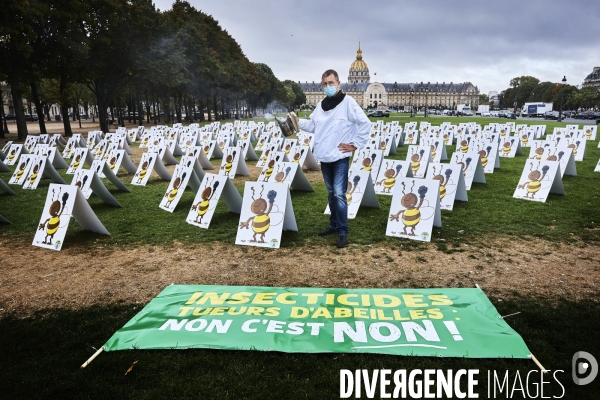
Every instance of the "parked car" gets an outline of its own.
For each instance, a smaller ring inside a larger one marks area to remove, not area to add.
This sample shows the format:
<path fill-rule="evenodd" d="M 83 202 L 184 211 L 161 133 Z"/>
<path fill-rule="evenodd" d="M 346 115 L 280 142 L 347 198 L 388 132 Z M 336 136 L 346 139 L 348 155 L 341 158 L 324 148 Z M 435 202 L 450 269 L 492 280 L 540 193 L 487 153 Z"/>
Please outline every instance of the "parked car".
<path fill-rule="evenodd" d="M 366 115 L 369 117 L 389 117 L 389 112 L 387 112 L 380 110 L 376 110 Z"/>
<path fill-rule="evenodd" d="M 557 111 L 548 111 L 544 113 L 544 119 L 557 120 L 558 120 L 560 113 Z"/>
<path fill-rule="evenodd" d="M 514 112 L 507 112 L 505 115 L 506 118 L 511 119 L 516 119 L 516 116 Z"/>
<path fill-rule="evenodd" d="M 6 121 L 16 121 L 16 116 L 13 114 L 5 114 L 4 117 Z"/>

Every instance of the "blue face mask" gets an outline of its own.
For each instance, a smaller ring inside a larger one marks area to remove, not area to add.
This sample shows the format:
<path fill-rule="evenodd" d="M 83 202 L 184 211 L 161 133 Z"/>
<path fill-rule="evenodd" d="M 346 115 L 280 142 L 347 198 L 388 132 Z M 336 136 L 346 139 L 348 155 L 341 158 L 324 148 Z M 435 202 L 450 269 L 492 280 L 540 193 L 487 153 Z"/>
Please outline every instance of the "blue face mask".
<path fill-rule="evenodd" d="M 325 86 L 323 90 L 324 90 L 324 92 L 328 97 L 332 97 L 337 91 L 337 87 L 335 86 Z"/>

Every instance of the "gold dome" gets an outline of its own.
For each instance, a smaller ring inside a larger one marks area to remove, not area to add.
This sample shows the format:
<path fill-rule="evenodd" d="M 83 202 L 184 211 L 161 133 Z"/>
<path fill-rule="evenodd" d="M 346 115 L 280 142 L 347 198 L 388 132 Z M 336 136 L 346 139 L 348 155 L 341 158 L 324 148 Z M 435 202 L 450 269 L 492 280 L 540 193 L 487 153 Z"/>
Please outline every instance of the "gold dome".
<path fill-rule="evenodd" d="M 366 62 L 363 61 L 362 56 L 362 52 L 360 48 L 360 42 L 359 45 L 357 52 L 356 59 L 351 65 L 350 69 L 355 70 L 368 70 L 368 66 L 367 66 Z"/>

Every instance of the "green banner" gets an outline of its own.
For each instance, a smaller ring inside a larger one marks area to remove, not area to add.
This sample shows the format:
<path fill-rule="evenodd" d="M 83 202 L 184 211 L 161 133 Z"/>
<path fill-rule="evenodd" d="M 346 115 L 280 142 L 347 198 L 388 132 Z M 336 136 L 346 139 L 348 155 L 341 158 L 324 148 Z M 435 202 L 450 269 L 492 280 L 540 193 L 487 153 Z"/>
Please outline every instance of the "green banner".
<path fill-rule="evenodd" d="M 365 352 L 404 355 L 483 358 L 528 358 L 530 353 L 522 338 L 500 316 L 485 294 L 478 288 L 412 289 L 377 289 L 291 288 L 191 285 L 172 285 L 167 287 L 130 321 L 112 336 L 104 346 L 105 351 L 133 349 L 177 349 L 200 348 L 294 352 Z"/>

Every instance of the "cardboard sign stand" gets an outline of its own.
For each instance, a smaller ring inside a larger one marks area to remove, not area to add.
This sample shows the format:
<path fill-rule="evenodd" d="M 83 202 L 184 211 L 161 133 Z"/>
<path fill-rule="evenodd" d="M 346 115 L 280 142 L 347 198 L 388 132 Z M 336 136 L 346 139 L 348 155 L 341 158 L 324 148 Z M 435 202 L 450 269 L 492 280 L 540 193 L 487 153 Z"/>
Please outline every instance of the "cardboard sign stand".
<path fill-rule="evenodd" d="M 122 206 L 114 197 L 106 187 L 97 173 L 93 170 L 89 170 L 92 176 L 91 181 L 89 185 L 89 190 L 86 194 L 80 187 L 81 194 L 88 200 L 92 193 L 93 193 L 101 199 L 105 203 L 117 207 L 122 208 Z M 74 186 L 75 177 L 74 177 L 72 184 Z"/>
<path fill-rule="evenodd" d="M 156 162 L 160 155 L 157 153 L 152 153 L 148 152 L 143 154 L 141 159 L 138 168 L 135 173 L 131 183 L 135 185 L 141 186 L 145 186 L 149 178 L 150 173 L 153 169 L 162 180 L 170 180 L 172 177 L 162 162 Z M 143 167 L 144 163 L 148 163 L 147 168 Z"/>
<path fill-rule="evenodd" d="M 361 206 L 380 209 L 380 207 L 374 188 L 373 182 L 371 178 L 371 172 L 362 170 L 357 168 L 358 169 L 350 169 L 348 176 L 348 186 L 351 187 L 346 193 L 346 198 L 348 202 L 348 219 L 354 219 L 356 216 Z M 331 214 L 329 206 L 328 204 L 323 214 Z"/>
<path fill-rule="evenodd" d="M 239 223 L 235 244 L 261 247 L 280 248 L 282 230 L 298 231 L 292 204 L 289 187 L 273 183 L 246 182 Z"/>
<path fill-rule="evenodd" d="M 242 198 L 229 177 L 225 176 L 207 173 L 204 177 L 189 212 L 186 220 L 189 224 L 203 228 L 208 229 L 219 200 L 223 199 L 230 212 L 240 214 L 242 205 Z"/>
<path fill-rule="evenodd" d="M 1 215 L 0 216 L 0 223 L 3 223 L 10 224 L 12 223 Z"/>
<path fill-rule="evenodd" d="M 4 163 L 1 159 L 0 162 L 0 172 L 12 172 Z"/>
<path fill-rule="evenodd" d="M 124 183 L 119 180 L 119 179 L 110 167 L 106 161 L 100 160 L 95 160 L 93 164 L 91 169 L 95 172 L 100 176 L 104 175 L 104 178 L 109 180 L 118 190 L 125 192 L 130 193 L 130 191 Z"/>
<path fill-rule="evenodd" d="M 545 202 L 549 193 L 564 195 L 565 193 L 561 177 L 559 162 L 544 160 L 526 163 L 518 185 L 513 195 L 514 198 L 526 199 L 532 201 Z M 551 186 L 543 185 L 551 181 Z"/>
<path fill-rule="evenodd" d="M 7 193 L 11 195 L 15 195 L 16 194 L 0 177 L 0 191 Z"/>
<path fill-rule="evenodd" d="M 23 189 L 35 190 L 39 183 L 42 178 L 50 178 L 56 183 L 62 184 L 66 184 L 66 182 L 58 173 L 54 168 L 50 162 L 48 162 L 48 158 L 44 156 L 36 156 L 32 161 L 32 165 L 30 169 L 29 174 L 23 185 Z M 36 164 L 39 168 L 37 172 L 37 175 L 34 179 L 33 175 L 36 172 L 33 172 Z M 32 177 L 35 181 L 31 182 Z"/>
<path fill-rule="evenodd" d="M 194 193 L 197 193 L 201 185 L 201 181 L 204 177 L 205 174 L 196 158 L 192 156 L 185 156 L 181 158 L 181 163 L 177 165 L 170 183 L 167 190 L 160 203 L 159 208 L 172 213 L 176 207 L 188 185 Z"/>
<path fill-rule="evenodd" d="M 287 184 L 293 190 L 313 192 L 314 191 L 302 169 L 298 164 L 291 162 L 279 162 L 275 164 L 272 174 L 267 181 L 282 184 Z"/>
<path fill-rule="evenodd" d="M 107 235 L 111 235 L 100 221 L 78 187 L 68 185 L 50 184 L 47 195 L 43 213 L 40 219 L 32 245 L 54 250 L 61 250 L 71 216 L 73 216 L 79 225 L 85 230 Z"/>

